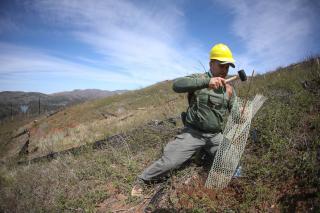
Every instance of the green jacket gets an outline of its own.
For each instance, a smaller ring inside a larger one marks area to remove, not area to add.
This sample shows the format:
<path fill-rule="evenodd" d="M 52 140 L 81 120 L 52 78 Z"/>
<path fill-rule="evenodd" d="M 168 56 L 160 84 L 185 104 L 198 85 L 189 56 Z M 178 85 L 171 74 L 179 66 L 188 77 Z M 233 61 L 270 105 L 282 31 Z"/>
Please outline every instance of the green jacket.
<path fill-rule="evenodd" d="M 233 101 L 236 95 L 234 89 L 232 93 L 233 94 L 231 98 L 228 97 L 226 90 L 223 86 L 219 88 L 214 90 L 208 88 L 209 82 L 212 77 L 211 72 L 206 72 L 208 73 L 196 74 L 176 79 L 173 84 L 173 91 L 180 93 L 188 93 L 189 106 L 186 113 L 185 124 L 186 125 L 201 131 L 206 132 L 215 133 L 222 132 L 223 128 L 224 119 L 226 112 L 231 110 Z"/>

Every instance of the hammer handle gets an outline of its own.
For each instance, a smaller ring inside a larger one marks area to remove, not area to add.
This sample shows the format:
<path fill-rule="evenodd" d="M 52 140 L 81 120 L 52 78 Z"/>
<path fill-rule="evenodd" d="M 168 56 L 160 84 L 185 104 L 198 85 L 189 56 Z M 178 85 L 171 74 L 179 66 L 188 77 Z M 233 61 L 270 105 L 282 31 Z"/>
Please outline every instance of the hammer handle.
<path fill-rule="evenodd" d="M 226 79 L 225 82 L 227 83 L 235 80 L 238 79 L 239 76 L 233 76 L 233 77 Z"/>

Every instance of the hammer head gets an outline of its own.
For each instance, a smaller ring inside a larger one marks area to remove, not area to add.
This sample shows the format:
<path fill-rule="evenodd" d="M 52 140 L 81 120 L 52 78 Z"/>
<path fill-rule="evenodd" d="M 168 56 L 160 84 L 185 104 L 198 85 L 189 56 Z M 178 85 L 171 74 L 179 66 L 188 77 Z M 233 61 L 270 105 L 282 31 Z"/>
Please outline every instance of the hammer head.
<path fill-rule="evenodd" d="M 238 73 L 239 77 L 241 80 L 242 81 L 246 81 L 247 79 L 246 72 L 245 74 L 244 70 L 239 70 Z"/>

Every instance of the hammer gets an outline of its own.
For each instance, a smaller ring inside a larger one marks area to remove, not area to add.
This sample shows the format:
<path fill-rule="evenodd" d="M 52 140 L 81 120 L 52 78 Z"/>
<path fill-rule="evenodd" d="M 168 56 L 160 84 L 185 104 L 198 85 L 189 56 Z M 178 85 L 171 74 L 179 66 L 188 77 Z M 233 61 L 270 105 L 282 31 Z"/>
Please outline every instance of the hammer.
<path fill-rule="evenodd" d="M 238 74 L 237 76 L 234 76 L 225 80 L 226 83 L 233 81 L 239 78 L 240 78 L 241 81 L 246 81 L 247 79 L 246 72 L 245 74 L 244 70 L 240 70 L 239 69 Z"/>

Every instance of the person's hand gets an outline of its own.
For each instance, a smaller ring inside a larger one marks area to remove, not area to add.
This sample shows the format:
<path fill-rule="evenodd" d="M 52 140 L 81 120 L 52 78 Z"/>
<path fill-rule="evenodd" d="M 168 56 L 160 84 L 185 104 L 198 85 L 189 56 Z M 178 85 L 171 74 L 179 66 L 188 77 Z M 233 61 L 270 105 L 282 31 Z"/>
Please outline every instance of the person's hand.
<path fill-rule="evenodd" d="M 226 85 L 225 79 L 220 77 L 213 77 L 212 79 L 211 77 L 209 84 L 209 88 L 214 89 L 218 89 L 220 87 L 225 87 Z"/>

